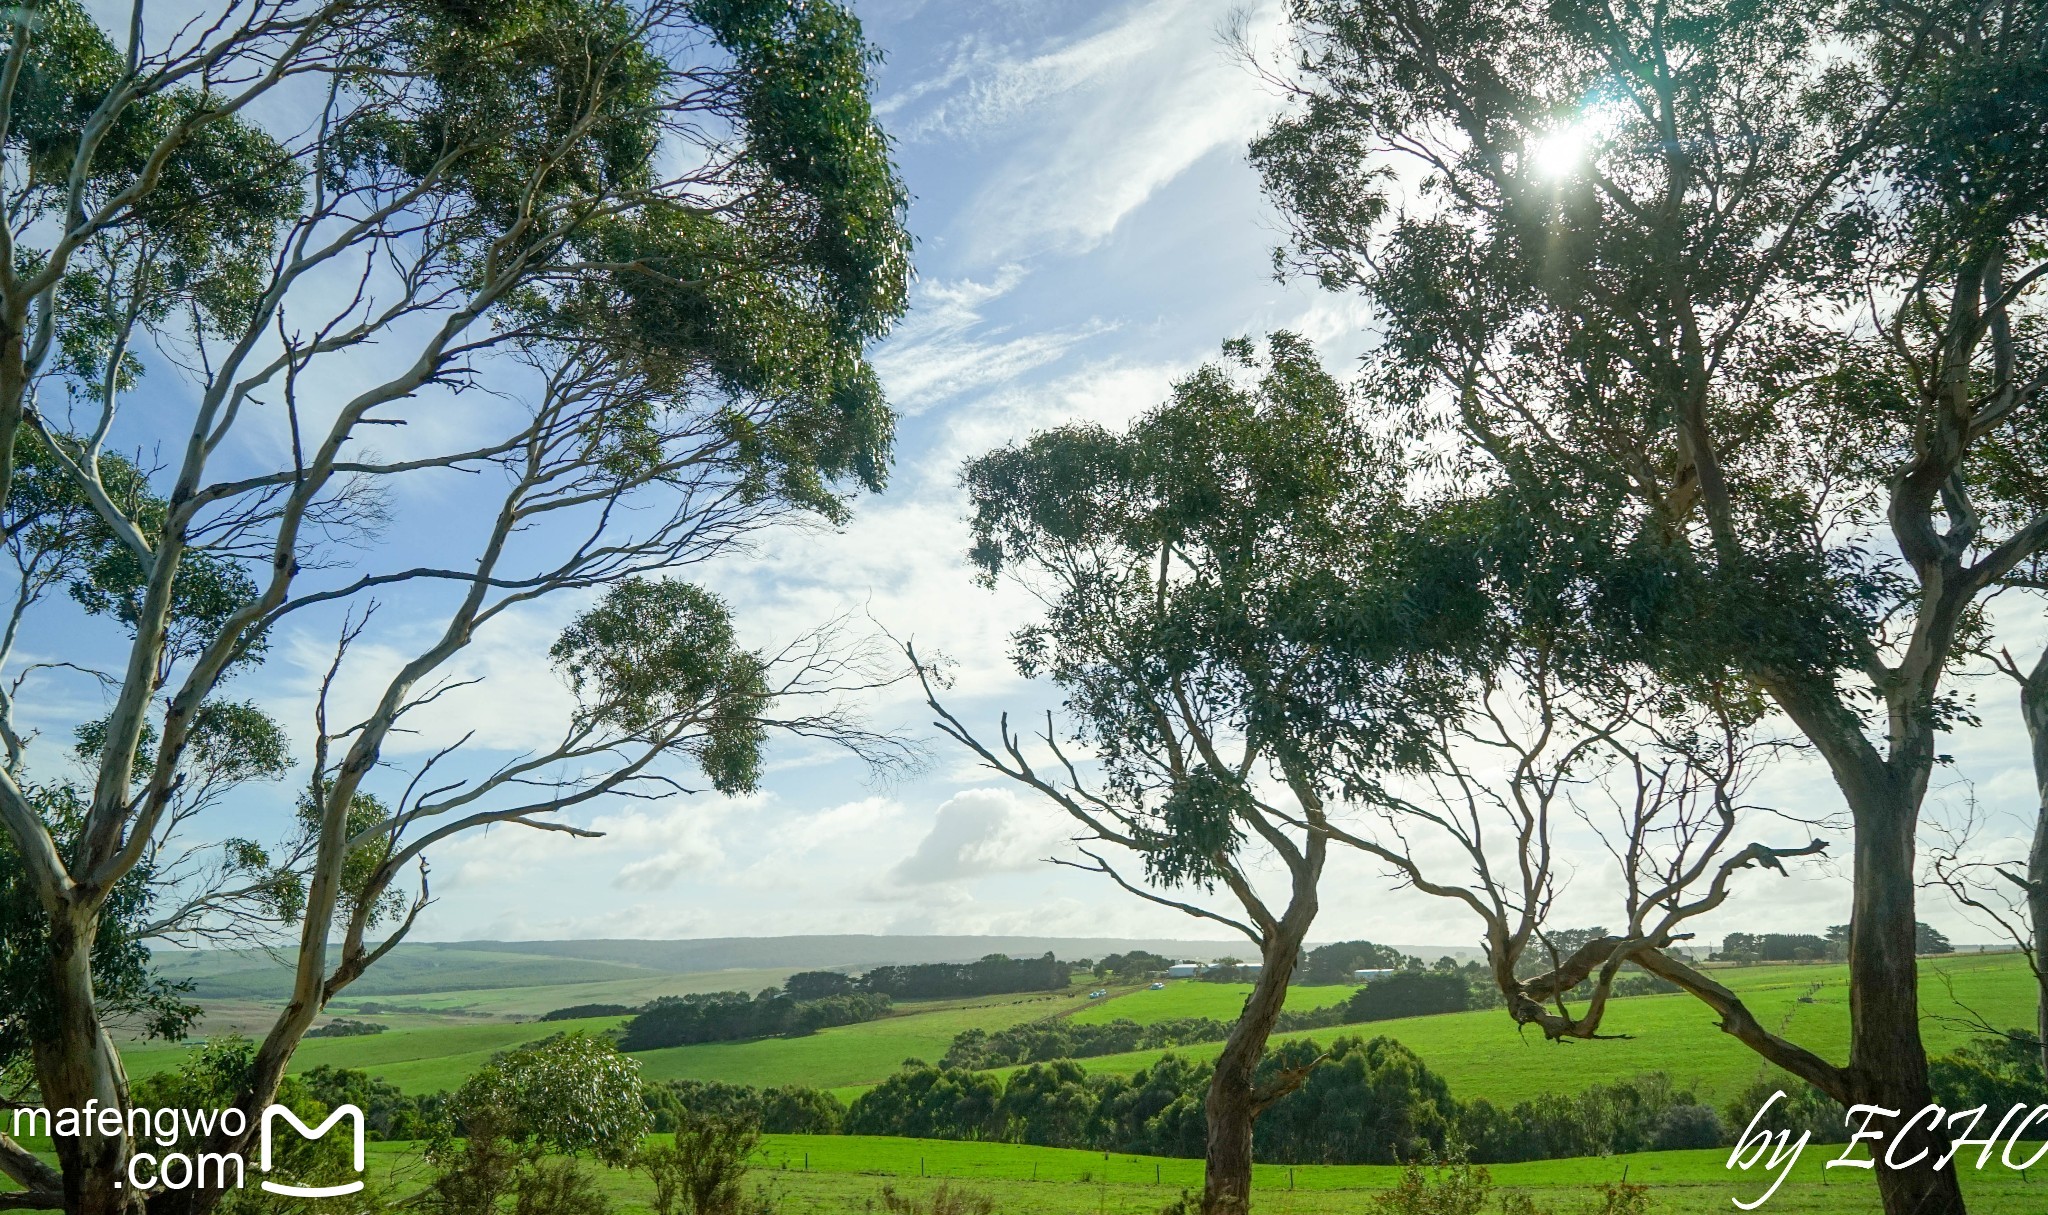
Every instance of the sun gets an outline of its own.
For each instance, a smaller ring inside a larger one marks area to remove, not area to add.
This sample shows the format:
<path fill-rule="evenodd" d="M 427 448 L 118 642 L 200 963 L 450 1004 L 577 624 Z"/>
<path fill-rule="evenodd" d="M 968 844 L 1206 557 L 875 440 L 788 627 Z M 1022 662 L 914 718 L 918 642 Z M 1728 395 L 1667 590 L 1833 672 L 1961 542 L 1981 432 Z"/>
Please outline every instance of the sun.
<path fill-rule="evenodd" d="M 1593 125 L 1585 115 L 1537 137 L 1525 145 L 1523 156 L 1525 166 L 1538 177 L 1553 179 L 1567 177 L 1582 163 L 1595 137 Z"/>

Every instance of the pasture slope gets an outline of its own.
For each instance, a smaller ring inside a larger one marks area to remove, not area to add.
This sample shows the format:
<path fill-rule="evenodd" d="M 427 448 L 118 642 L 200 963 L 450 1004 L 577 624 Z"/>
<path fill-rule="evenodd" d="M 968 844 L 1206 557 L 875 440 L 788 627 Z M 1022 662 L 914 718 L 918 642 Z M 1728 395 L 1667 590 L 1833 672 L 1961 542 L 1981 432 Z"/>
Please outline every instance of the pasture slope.
<path fill-rule="evenodd" d="M 1548 1042 L 1533 1031 L 1518 1033 L 1498 1009 L 1446 1014 L 1278 1036 L 1327 1039 L 1345 1033 L 1395 1038 L 1413 1050 L 1463 1098 L 1483 1096 L 1503 1105 L 1553 1091 L 1571 1091 L 1658 1070 L 1716 1104 L 1739 1092 L 1756 1078 L 1776 1073 L 1733 1038 L 1720 1032 L 1712 1012 L 1688 995 L 1658 995 L 1616 999 L 1601 1031 L 1629 1036 L 1621 1040 Z M 1924 958 L 1920 980 L 1923 1030 L 1930 1053 L 1946 1052 L 1983 1033 L 1972 1026 L 1975 1016 L 2001 1028 L 2032 1026 L 2035 1000 L 2030 976 L 2016 953 Z M 1716 978 L 1740 994 L 1762 1023 L 1827 1058 L 1846 1059 L 1849 1029 L 1846 967 L 1838 965 L 1758 965 L 1715 970 Z M 1149 1066 L 1166 1052 L 1153 1050 L 1081 1060 L 1088 1071 L 1129 1074 Z M 1129 1015 L 1142 1022 L 1148 998 L 1180 994 L 1177 984 L 1162 992 L 1138 992 L 1090 1015 Z M 1180 1055 L 1208 1059 L 1220 1052 L 1218 1043 L 1177 1047 Z M 1154 1001 L 1155 1018 L 1173 1015 L 1174 1001 Z"/>
<path fill-rule="evenodd" d="M 914 1197 L 944 1185 L 967 1185 L 993 1202 L 996 1215 L 1152 1215 L 1200 1179 L 1200 1162 L 1021 1146 L 840 1136 L 769 1136 L 754 1174 L 780 1215 L 821 1215 L 879 1209 L 881 1187 Z M 1615 1001 L 1606 1029 L 1631 1036 L 1619 1041 L 1555 1044 L 1517 1033 L 1496 1009 L 1314 1031 L 1311 1036 L 1384 1035 L 1407 1043 L 1462 1096 L 1508 1102 L 1660 1069 L 1716 1102 L 1767 1073 L 1745 1049 L 1715 1030 L 1711 1014 L 1685 996 L 1644 996 Z M 1233 1016 L 1246 987 L 1178 981 L 1161 990 L 1123 986 L 1092 1002 L 1082 986 L 1066 992 L 903 1004 L 891 1018 L 796 1038 L 682 1047 L 636 1054 L 647 1076 L 830 1086 L 849 1099 L 911 1058 L 937 1061 L 957 1033 L 972 1026 L 992 1030 L 1050 1015 L 1093 1021 Z M 501 1049 L 561 1031 L 601 1032 L 622 1023 L 617 1017 L 551 1023 L 509 1020 L 523 1012 L 584 1002 L 595 989 L 653 994 L 745 985 L 699 974 L 410 993 L 377 1019 L 394 1027 L 381 1035 L 306 1041 L 294 1065 L 358 1067 L 416 1093 L 450 1089 Z M 1522 1190 L 1555 1215 L 1598 1211 L 1600 1185 L 1624 1179 L 1648 1185 L 1653 1215 L 1732 1210 L 1731 1198 L 1757 1196 L 1768 1182 L 1727 1170 L 1725 1152 L 1679 1152 L 1490 1167 L 1496 1186 Z M 2030 978 L 2016 955 L 1965 955 L 1923 962 L 1924 1025 L 1931 1050 L 1945 1051 L 1975 1035 L 1973 1017 L 1998 1025 L 2025 1025 L 2032 1019 Z M 1824 1055 L 1841 1058 L 1847 1043 L 1846 973 L 1839 965 L 1723 968 L 1716 977 L 1742 993 L 1762 1020 Z M 1375 1166 L 1260 1166 L 1259 1210 L 1286 1215 L 1373 1211 L 1371 1195 L 1393 1183 L 1397 1170 Z M 1814 1147 L 1764 1210 L 1792 1215 L 1847 1215 L 1876 1209 L 1875 1195 L 1863 1170 L 1821 1168 L 1836 1149 Z M 2048 1206 L 2048 1179 L 1993 1167 L 1965 1179 L 1978 1215 L 2037 1215 Z M 644 1178 L 607 1170 L 602 1179 L 624 1215 L 647 1210 Z M 402 1188 L 418 1172 L 414 1148 L 391 1143 L 377 1146 L 378 1165 Z M 175 1065 L 183 1049 L 136 1044 L 127 1055 L 137 1076 Z M 1091 1071 L 1127 1073 L 1148 1065 L 1164 1052 L 1150 1051 L 1082 1061 Z M 1289 1007 L 1309 1008 L 1344 999 L 1348 988 L 1296 988 Z M 1212 1056 L 1216 1045 L 1181 1047 L 1183 1054 Z"/>
<path fill-rule="evenodd" d="M 1448 1080 L 1455 1094 L 1507 1103 L 1662 1069 L 1709 1100 L 1722 1101 L 1766 1073 L 1754 1055 L 1715 1028 L 1713 1015 L 1691 997 L 1664 994 L 1615 1000 L 1604 1030 L 1631 1036 L 1615 1041 L 1553 1043 L 1515 1029 L 1497 1009 L 1411 1018 L 1306 1033 L 1325 1040 L 1339 1034 L 1385 1035 L 1405 1043 Z M 799 1037 L 678 1047 L 635 1054 L 649 1078 L 714 1080 L 761 1085 L 798 1083 L 834 1089 L 846 1100 L 892 1073 L 908 1058 L 937 1062 L 957 1033 L 974 1026 L 994 1030 L 1045 1016 L 1066 1015 L 1090 1021 L 1234 1015 L 1247 987 L 1180 981 L 1162 990 L 1118 988 L 1106 1000 L 1088 1001 L 1083 990 L 900 1005 L 896 1016 Z M 557 1032 L 611 1028 L 618 1017 L 566 1022 L 435 1023 L 425 1017 L 409 1028 L 381 1016 L 393 1029 L 368 1037 L 307 1040 L 294 1062 L 299 1069 L 322 1064 L 361 1068 L 412 1093 L 450 1089 L 498 1050 Z M 1974 1036 L 1968 1018 L 1978 1014 L 1996 1026 L 2027 1026 L 2033 1018 L 2029 977 L 2017 955 L 1962 955 L 1925 960 L 1922 979 L 1924 1028 L 1931 1051 L 1946 1051 Z M 1830 1058 L 1845 1056 L 1848 1030 L 1846 970 L 1838 965 L 1744 966 L 1715 973 L 1744 996 L 1763 1022 Z M 174 1065 L 182 1049 L 139 1044 L 128 1051 L 131 1069 L 140 1076 Z M 1162 1050 L 1083 1059 L 1089 1071 L 1130 1074 L 1157 1061 Z M 1306 1009 L 1346 997 L 1345 987 L 1301 987 L 1289 993 L 1289 1007 Z M 1212 1057 L 1216 1043 L 1177 1048 L 1185 1056 Z M 462 993 L 442 993 L 459 1004 Z"/>

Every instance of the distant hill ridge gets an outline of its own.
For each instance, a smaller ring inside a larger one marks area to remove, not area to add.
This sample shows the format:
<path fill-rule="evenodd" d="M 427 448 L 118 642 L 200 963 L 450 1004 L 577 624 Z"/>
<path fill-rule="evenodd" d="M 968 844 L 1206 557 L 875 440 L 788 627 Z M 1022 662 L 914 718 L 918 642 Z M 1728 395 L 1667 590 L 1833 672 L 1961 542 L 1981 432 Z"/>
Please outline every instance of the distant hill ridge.
<path fill-rule="evenodd" d="M 620 939 L 533 941 L 408 942 L 400 946 L 349 988 L 351 996 L 391 996 L 432 992 L 598 982 L 660 974 L 693 974 L 730 970 L 864 969 L 879 965 L 971 961 L 992 953 L 1034 957 L 1049 951 L 1069 960 L 1137 949 L 1172 957 L 1203 961 L 1250 954 L 1249 942 L 1126 938 L 838 934 L 830 935 L 652 940 Z M 203 999 L 266 999 L 281 996 L 289 985 L 285 961 L 258 950 L 164 951 L 157 958 L 165 975 L 192 981 L 193 994 Z M 1431 960 L 1446 953 L 1462 956 L 1475 953 L 1468 947 L 1398 947 Z"/>

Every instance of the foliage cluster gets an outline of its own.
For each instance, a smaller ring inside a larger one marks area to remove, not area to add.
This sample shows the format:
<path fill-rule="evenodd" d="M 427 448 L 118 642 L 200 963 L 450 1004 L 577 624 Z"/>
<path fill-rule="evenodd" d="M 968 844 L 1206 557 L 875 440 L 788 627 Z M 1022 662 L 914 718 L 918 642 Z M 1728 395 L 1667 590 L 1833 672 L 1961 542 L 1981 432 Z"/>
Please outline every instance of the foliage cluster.
<path fill-rule="evenodd" d="M 746 1118 L 691 1114 L 676 1128 L 671 1142 L 643 1147 L 635 1162 L 654 1184 L 654 1215 L 766 1215 L 773 1207 L 760 1195 L 747 1195 L 744 1185 L 749 1159 L 760 1145 L 760 1127 Z"/>
<path fill-rule="evenodd" d="M 1709 959 L 1732 962 L 1843 961 L 1848 956 L 1850 933 L 1849 924 L 1831 925 L 1824 937 L 1812 934 L 1772 933 L 1759 934 L 1727 933 L 1721 947 Z M 1921 956 L 1943 955 L 1954 952 L 1954 946 L 1945 935 L 1925 922 L 1915 921 L 1915 954 Z"/>
<path fill-rule="evenodd" d="M 769 988 L 751 997 L 741 992 L 700 993 L 657 999 L 626 1024 L 620 1041 L 626 1051 L 640 1051 L 703 1043 L 805 1034 L 827 1027 L 871 1021 L 889 1013 L 891 1002 L 889 996 L 863 992 L 806 1000 L 797 999 L 781 988 Z"/>
<path fill-rule="evenodd" d="M 542 1022 L 555 1022 L 613 1016 L 626 1016 L 642 1010 L 638 1007 L 616 1004 L 596 1003 L 570 1006 L 551 1010 L 537 1019 Z"/>
<path fill-rule="evenodd" d="M 645 1098 L 656 1132 L 673 1132 L 688 1126 L 692 1119 L 715 1118 L 758 1127 L 762 1132 L 774 1134 L 831 1134 L 841 1132 L 847 1107 L 830 1091 L 793 1084 L 764 1088 L 713 1081 L 677 1080 L 647 1087 Z"/>
<path fill-rule="evenodd" d="M 256 1055 L 256 1045 L 237 1035 L 215 1037 L 192 1052 L 179 1068 L 138 1081 L 131 1094 L 132 1108 L 212 1111 L 227 1108 L 249 1083 Z M 327 1185 L 358 1180 L 350 1146 L 341 1134 L 312 1139 L 286 1134 L 277 1138 L 272 1159 L 274 1175 L 298 1185 Z M 302 1077 L 285 1077 L 274 1099 L 311 1125 L 318 1125 L 339 1102 L 331 1099 L 334 1094 Z M 276 1198 L 253 1185 L 226 1192 L 218 1209 L 228 1215 L 288 1215 L 293 1200 Z M 376 1208 L 380 1195 L 373 1186 L 331 1206 L 340 1215 L 356 1215 Z M 155 1143 L 153 1150 L 195 1151 L 194 1138 L 183 1134 L 174 1144 Z"/>
<path fill-rule="evenodd" d="M 1171 959 L 1143 950 L 1133 950 L 1128 952 L 1108 954 L 1091 967 L 1092 973 L 1099 979 L 1130 982 L 1150 979 L 1163 975 L 1173 963 Z"/>
<path fill-rule="evenodd" d="M 326 1024 L 307 1031 L 305 1038 L 330 1038 L 368 1036 L 386 1032 L 389 1027 L 381 1023 L 361 1021 L 347 1018 L 336 1018 Z"/>
<path fill-rule="evenodd" d="M 857 980 L 860 990 L 899 999 L 940 999 L 1065 989 L 1071 982 L 1072 966 L 1048 952 L 1043 957 L 1014 959 L 1002 954 L 991 954 L 971 963 L 935 963 L 881 966 L 867 971 Z"/>
<path fill-rule="evenodd" d="M 1344 1037 L 1323 1048 L 1311 1041 L 1293 1040 L 1272 1051 L 1259 1067 L 1262 1084 L 1296 1070 L 1307 1072 L 1302 1085 L 1263 1112 L 1254 1131 L 1257 1158 L 1274 1163 L 1394 1163 L 1465 1146 L 1475 1161 L 1503 1162 L 1681 1147 L 1719 1146 L 1725 1136 L 1720 1115 L 1659 1073 L 1502 1109 L 1483 1099 L 1463 1102 L 1407 1048 L 1389 1039 Z M 845 1120 L 846 1133 L 1003 1142 L 1200 1158 L 1205 1138 L 1204 1098 L 1211 1066 L 1170 1054 L 1131 1076 L 1089 1073 L 1071 1059 L 1029 1064 L 1002 1079 L 992 1074 L 914 1062 L 855 1100 Z"/>
<path fill-rule="evenodd" d="M 1420 959 L 1390 947 L 1363 940 L 1327 944 L 1306 951 L 1294 979 L 1297 983 L 1317 985 L 1348 985 L 1355 982 L 1355 972 L 1362 969 L 1417 969 L 1423 965 Z"/>

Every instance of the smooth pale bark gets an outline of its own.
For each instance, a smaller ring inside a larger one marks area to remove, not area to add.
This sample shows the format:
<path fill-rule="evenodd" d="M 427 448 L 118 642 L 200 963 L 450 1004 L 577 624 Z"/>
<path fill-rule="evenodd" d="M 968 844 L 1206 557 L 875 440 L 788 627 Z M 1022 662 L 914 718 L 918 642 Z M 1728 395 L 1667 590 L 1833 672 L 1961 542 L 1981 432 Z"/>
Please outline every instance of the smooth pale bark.
<path fill-rule="evenodd" d="M 2037 1040 L 2040 1044 L 2044 1070 L 2048 1070 L 2048 648 L 2044 650 L 2033 670 L 2021 685 L 2021 710 L 2031 743 L 2033 769 L 2037 786 L 2037 821 L 2029 853 L 2026 875 L 2028 914 L 2037 984 Z"/>
<path fill-rule="evenodd" d="M 127 1109 L 127 1085 L 124 1067 L 98 1020 L 93 1002 L 93 981 L 89 961 L 98 926 L 97 911 L 73 901 L 63 916 L 53 917 L 49 980 L 58 995 L 55 1035 L 33 1045 L 42 1105 L 52 1109 Z M 143 1207 L 142 1196 L 120 1186 L 129 1146 L 124 1134 L 101 1135 L 95 1130 L 76 1138 L 56 1138 L 53 1145 L 63 1173 L 65 1210 L 71 1215 L 132 1215 Z"/>

